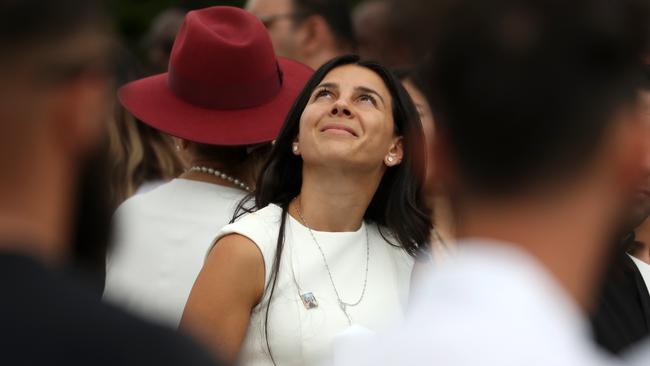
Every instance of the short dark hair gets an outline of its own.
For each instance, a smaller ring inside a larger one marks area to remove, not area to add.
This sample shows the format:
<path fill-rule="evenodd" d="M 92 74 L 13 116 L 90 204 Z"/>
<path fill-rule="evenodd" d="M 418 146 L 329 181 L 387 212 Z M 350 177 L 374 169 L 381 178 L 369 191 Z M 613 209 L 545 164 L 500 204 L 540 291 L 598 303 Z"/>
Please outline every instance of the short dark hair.
<path fill-rule="evenodd" d="M 448 3 L 442 17 L 434 21 L 433 59 L 430 65 L 431 104 L 436 107 L 436 121 L 444 137 L 464 188 L 476 194 L 510 194 L 532 188 L 534 184 L 568 177 L 586 164 L 598 149 L 616 111 L 627 103 L 632 103 L 642 80 L 643 58 L 648 42 L 648 1 L 629 0 L 458 0 Z"/>
<path fill-rule="evenodd" d="M 17 1 L 0 1 L 0 58 L 0 62 L 12 62 L 26 52 L 34 52 L 41 49 L 51 48 L 64 42 L 76 35 L 87 34 L 89 30 L 105 33 L 107 40 L 111 37 L 102 1 L 96 0 L 61 0 L 55 1 L 19 0 Z M 48 68 L 48 77 L 61 77 L 72 76 L 86 67 L 90 61 L 100 61 L 107 64 L 113 60 L 107 60 L 110 50 L 106 41 L 105 54 L 82 55 L 79 51 L 77 59 L 71 59 L 66 55 L 61 55 L 51 51 L 47 54 L 29 55 L 32 62 L 43 69 Z"/>
<path fill-rule="evenodd" d="M 92 0 L 61 0 L 55 1 L 20 0 L 16 1 L 0 1 L 0 44 L 4 46 L 33 40 L 50 39 L 59 39 L 84 27 L 96 24 L 100 19 L 105 20 L 101 2 Z"/>
<path fill-rule="evenodd" d="M 346 0 L 292 0 L 296 14 L 296 21 L 299 22 L 312 15 L 318 15 L 323 17 L 329 26 L 337 41 L 341 44 L 349 47 L 352 49 L 356 49 L 356 41 L 353 30 L 351 16 L 351 9 Z"/>

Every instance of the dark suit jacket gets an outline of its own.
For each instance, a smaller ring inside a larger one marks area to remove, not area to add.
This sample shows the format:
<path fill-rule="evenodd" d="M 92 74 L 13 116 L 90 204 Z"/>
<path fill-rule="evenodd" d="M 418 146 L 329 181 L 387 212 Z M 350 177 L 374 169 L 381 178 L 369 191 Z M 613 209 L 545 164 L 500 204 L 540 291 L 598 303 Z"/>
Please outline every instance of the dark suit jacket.
<path fill-rule="evenodd" d="M 100 302 L 95 293 L 76 281 L 65 272 L 51 268 L 29 257 L 0 252 L 0 365 L 189 365 L 216 365 L 209 355 L 188 339 L 173 331 L 141 321 L 111 306 Z"/>
<path fill-rule="evenodd" d="M 624 250 L 620 250 L 612 262 L 601 289 L 601 294 L 591 320 L 596 342 L 604 348 L 615 354 L 619 354 L 627 348 L 650 334 L 650 295 L 638 268 Z"/>

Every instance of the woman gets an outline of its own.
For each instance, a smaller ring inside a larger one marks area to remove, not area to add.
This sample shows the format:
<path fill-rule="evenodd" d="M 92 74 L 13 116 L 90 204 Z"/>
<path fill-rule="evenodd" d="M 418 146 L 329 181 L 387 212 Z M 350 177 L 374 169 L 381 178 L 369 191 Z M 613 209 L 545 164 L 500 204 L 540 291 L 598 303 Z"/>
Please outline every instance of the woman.
<path fill-rule="evenodd" d="M 176 147 L 190 168 L 176 179 L 126 201 L 115 211 L 116 243 L 108 261 L 105 297 L 143 316 L 172 327 L 177 327 L 192 285 L 202 265 L 205 253 L 220 227 L 228 223 L 238 203 L 252 187 L 263 160 L 266 156 L 292 103 L 312 73 L 307 67 L 296 62 L 275 56 L 270 39 L 262 23 L 253 15 L 241 9 L 230 7 L 212 7 L 188 13 L 172 50 L 169 72 L 129 83 L 119 90 L 120 100 L 126 109 L 149 126 L 175 137 Z"/>
<path fill-rule="evenodd" d="M 435 129 L 435 123 L 432 109 L 427 99 L 429 92 L 422 69 L 415 67 L 405 67 L 394 70 L 394 74 L 399 78 L 415 105 L 421 120 L 426 144 L 427 165 L 425 183 L 425 195 L 427 203 L 434 213 L 435 228 L 432 232 L 432 238 L 433 260 L 437 261 L 448 256 L 450 250 L 453 250 L 454 224 L 449 201 L 444 194 L 444 188 L 435 182 L 434 169 L 430 164 L 433 159 L 432 155 L 434 151 L 433 145 Z"/>
<path fill-rule="evenodd" d="M 244 365 L 318 364 L 329 359 L 335 338 L 348 328 L 377 331 L 400 318 L 408 300 L 410 279 L 416 254 L 426 249 L 431 227 L 430 215 L 421 197 L 424 165 L 421 158 L 422 132 L 415 107 L 399 82 L 378 64 L 360 61 L 355 55 L 335 58 L 317 70 L 293 106 L 258 181 L 253 201 L 240 206 L 247 214 L 221 230 L 191 293 L 181 323 L 230 362 L 237 358 Z"/>

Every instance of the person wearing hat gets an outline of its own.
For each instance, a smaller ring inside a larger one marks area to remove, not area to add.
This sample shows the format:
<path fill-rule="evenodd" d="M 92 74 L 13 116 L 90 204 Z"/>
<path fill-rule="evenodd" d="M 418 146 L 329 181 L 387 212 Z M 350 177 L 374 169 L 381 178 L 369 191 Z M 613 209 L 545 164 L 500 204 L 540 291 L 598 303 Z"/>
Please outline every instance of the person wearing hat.
<path fill-rule="evenodd" d="M 126 200 L 115 212 L 116 237 L 114 250 L 108 256 L 105 298 L 143 316 L 177 328 L 192 285 L 201 267 L 207 250 L 220 228 L 229 222 L 237 204 L 252 187 L 261 155 L 268 150 L 294 100 L 312 73 L 311 69 L 297 62 L 276 56 L 264 25 L 253 15 L 240 8 L 217 6 L 194 11 L 188 13 L 174 43 L 168 72 L 135 81 L 119 89 L 120 101 L 136 118 L 157 129 L 173 136 L 190 168 L 177 178 L 151 191 Z"/>

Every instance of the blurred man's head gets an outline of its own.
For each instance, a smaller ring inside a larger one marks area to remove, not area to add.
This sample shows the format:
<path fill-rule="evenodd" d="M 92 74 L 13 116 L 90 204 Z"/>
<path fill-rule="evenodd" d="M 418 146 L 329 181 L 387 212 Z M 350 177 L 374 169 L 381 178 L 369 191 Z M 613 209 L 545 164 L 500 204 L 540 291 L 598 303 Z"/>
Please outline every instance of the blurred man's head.
<path fill-rule="evenodd" d="M 85 0 L 66 0 L 51 2 L 32 0 L 0 2 L 0 120 L 0 213 L 0 229 L 3 238 L 15 236 L 16 240 L 43 241 L 49 249 L 40 248 L 46 255 L 55 256 L 63 252 L 61 245 L 68 241 L 77 182 L 87 157 L 95 150 L 110 103 L 109 52 L 110 39 L 100 7 L 96 2 Z"/>
<path fill-rule="evenodd" d="M 499 200 L 524 196 L 528 193 L 568 189 L 578 182 L 608 184 L 616 199 L 630 193 L 630 186 L 638 173 L 641 147 L 644 140 L 639 134 L 641 125 L 633 112 L 642 66 L 641 55 L 647 44 L 647 15 L 645 2 L 633 0 L 610 1 L 606 0 L 548 1 L 525 0 L 513 1 L 462 0 L 450 1 L 444 17 L 436 20 L 431 89 L 444 149 L 439 156 L 447 168 L 441 178 L 456 190 L 457 196 Z M 594 197 L 604 203 L 614 197 Z"/>
<path fill-rule="evenodd" d="M 414 41 L 408 37 L 410 19 L 392 11 L 395 5 L 389 0 L 364 0 L 354 9 L 353 16 L 354 31 L 358 46 L 358 53 L 362 59 L 373 60 L 377 61 L 388 67 L 396 67 L 415 64 L 420 54 L 414 50 Z"/>
<path fill-rule="evenodd" d="M 341 54 L 351 53 L 355 48 L 355 42 L 352 27 L 349 8 L 345 0 L 248 0 L 245 8 L 260 18 L 266 26 L 271 37 L 277 55 L 297 60 L 315 69 L 330 59 Z"/>
<path fill-rule="evenodd" d="M 171 51 L 176 35 L 182 24 L 185 16 L 185 11 L 178 8 L 168 8 L 154 17 L 148 31 L 143 40 L 147 60 L 152 73 L 162 73 L 167 71 Z"/>

